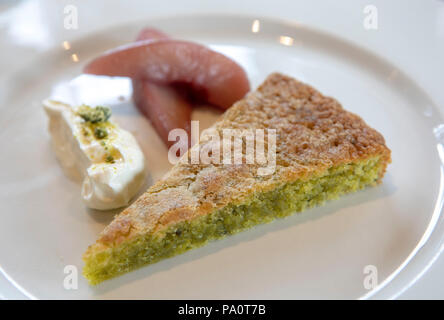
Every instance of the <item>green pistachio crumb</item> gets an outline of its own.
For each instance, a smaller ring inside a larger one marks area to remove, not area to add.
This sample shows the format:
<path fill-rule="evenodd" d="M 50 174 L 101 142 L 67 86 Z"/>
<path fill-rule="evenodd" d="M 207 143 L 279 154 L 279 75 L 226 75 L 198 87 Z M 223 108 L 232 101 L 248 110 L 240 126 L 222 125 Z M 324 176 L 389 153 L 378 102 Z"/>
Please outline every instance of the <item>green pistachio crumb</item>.
<path fill-rule="evenodd" d="M 86 122 L 96 123 L 101 122 L 107 122 L 111 115 L 111 111 L 110 108 L 102 106 L 97 106 L 93 108 L 87 105 L 82 105 L 78 108 L 77 112 L 79 116 L 83 118 Z"/>
<path fill-rule="evenodd" d="M 98 139 L 103 139 L 107 137 L 108 136 L 108 132 L 107 132 L 106 128 L 100 127 L 96 127 L 94 130 L 94 136 Z"/>
<path fill-rule="evenodd" d="M 115 162 L 113 156 L 112 155 L 108 155 L 106 158 L 106 162 L 110 163 L 114 163 Z"/>

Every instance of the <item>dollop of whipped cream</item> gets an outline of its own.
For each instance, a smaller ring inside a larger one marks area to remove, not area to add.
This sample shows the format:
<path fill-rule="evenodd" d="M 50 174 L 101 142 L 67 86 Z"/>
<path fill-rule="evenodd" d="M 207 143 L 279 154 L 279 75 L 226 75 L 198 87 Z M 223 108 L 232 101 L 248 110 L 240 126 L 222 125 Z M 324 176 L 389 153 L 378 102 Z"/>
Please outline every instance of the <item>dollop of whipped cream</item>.
<path fill-rule="evenodd" d="M 97 107 L 93 108 L 85 105 L 75 107 L 53 100 L 46 100 L 42 103 L 49 118 L 49 130 L 52 140 L 53 148 L 60 163 L 66 175 L 70 178 L 82 182 L 81 196 L 85 204 L 90 208 L 102 210 L 114 209 L 128 205 L 130 201 L 144 184 L 146 173 L 145 158 L 136 140 L 132 134 L 122 129 L 108 117 L 112 114 L 107 107 Z"/>

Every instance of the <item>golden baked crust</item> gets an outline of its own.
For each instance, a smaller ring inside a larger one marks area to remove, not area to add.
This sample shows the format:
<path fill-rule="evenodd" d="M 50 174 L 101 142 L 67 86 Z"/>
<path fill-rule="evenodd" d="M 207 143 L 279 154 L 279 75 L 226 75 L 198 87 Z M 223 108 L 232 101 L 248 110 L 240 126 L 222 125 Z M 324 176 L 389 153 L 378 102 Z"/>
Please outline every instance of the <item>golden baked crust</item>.
<path fill-rule="evenodd" d="M 96 243 L 88 248 L 84 258 L 101 250 L 118 245 L 139 235 L 159 232 L 172 224 L 209 213 L 230 203 L 239 203 L 253 193 L 270 191 L 280 185 L 300 179 L 308 179 L 330 167 L 378 156 L 382 162 L 380 178 L 384 175 L 385 169 L 390 160 L 390 151 L 386 146 L 383 136 L 369 126 L 358 116 L 344 110 L 334 98 L 326 97 L 311 87 L 285 75 L 275 73 L 270 75 L 258 89 L 233 105 L 211 129 L 220 133 L 223 128 L 239 129 L 268 128 L 277 130 L 276 153 L 276 170 L 272 175 L 260 176 L 256 173 L 259 165 L 244 164 L 238 165 L 208 164 L 190 164 L 183 162 L 176 164 L 166 176 L 152 186 L 137 200 L 119 215 L 114 220 L 101 234 Z M 199 144 L 200 148 L 212 142 L 204 133 Z"/>

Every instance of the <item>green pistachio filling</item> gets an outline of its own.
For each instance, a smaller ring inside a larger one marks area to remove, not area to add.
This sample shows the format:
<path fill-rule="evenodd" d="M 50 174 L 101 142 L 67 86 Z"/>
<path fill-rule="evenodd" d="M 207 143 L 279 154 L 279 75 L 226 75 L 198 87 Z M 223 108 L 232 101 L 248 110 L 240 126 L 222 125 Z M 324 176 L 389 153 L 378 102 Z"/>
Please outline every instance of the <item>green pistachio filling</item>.
<path fill-rule="evenodd" d="M 160 232 L 141 235 L 116 247 L 111 247 L 86 257 L 83 273 L 92 285 L 108 279 L 135 269 L 184 252 L 203 245 L 212 240 L 218 239 L 247 229 L 256 225 L 270 222 L 277 218 L 282 218 L 326 202 L 328 200 L 335 199 L 344 194 L 357 191 L 375 183 L 380 177 L 381 163 L 377 157 L 354 163 L 346 164 L 333 167 L 307 181 L 300 180 L 282 185 L 271 191 L 256 194 L 243 202 L 229 205 L 213 212 L 190 221 L 183 221 L 172 225 Z"/>

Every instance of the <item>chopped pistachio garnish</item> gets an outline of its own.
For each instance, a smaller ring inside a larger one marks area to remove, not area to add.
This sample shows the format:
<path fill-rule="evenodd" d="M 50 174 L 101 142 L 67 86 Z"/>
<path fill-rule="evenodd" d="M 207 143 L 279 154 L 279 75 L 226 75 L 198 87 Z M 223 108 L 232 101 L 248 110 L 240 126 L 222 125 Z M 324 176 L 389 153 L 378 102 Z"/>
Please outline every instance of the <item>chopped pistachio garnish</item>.
<path fill-rule="evenodd" d="M 98 139 L 103 139 L 107 137 L 108 135 L 108 131 L 103 127 L 96 127 L 94 130 L 94 136 Z"/>
<path fill-rule="evenodd" d="M 99 143 L 103 148 L 105 154 L 103 160 L 108 163 L 115 163 L 119 156 L 114 147 L 110 142 L 112 138 L 113 132 L 114 124 L 108 121 L 111 115 L 111 111 L 109 108 L 101 106 L 97 106 L 93 108 L 87 105 L 80 105 L 77 110 L 77 114 L 85 121 L 81 123 L 82 136 L 90 143 L 92 142 L 91 138 Z"/>
<path fill-rule="evenodd" d="M 106 162 L 110 163 L 114 163 L 114 157 L 112 155 L 108 155 L 105 160 L 106 160 Z"/>
<path fill-rule="evenodd" d="M 89 136 L 89 132 L 84 128 L 83 128 L 82 132 L 85 137 Z"/>
<path fill-rule="evenodd" d="M 87 105 L 82 105 L 78 108 L 77 112 L 79 116 L 83 118 L 86 122 L 96 123 L 101 122 L 107 122 L 111 115 L 111 111 L 110 108 L 102 106 L 97 106 L 93 108 Z"/>

